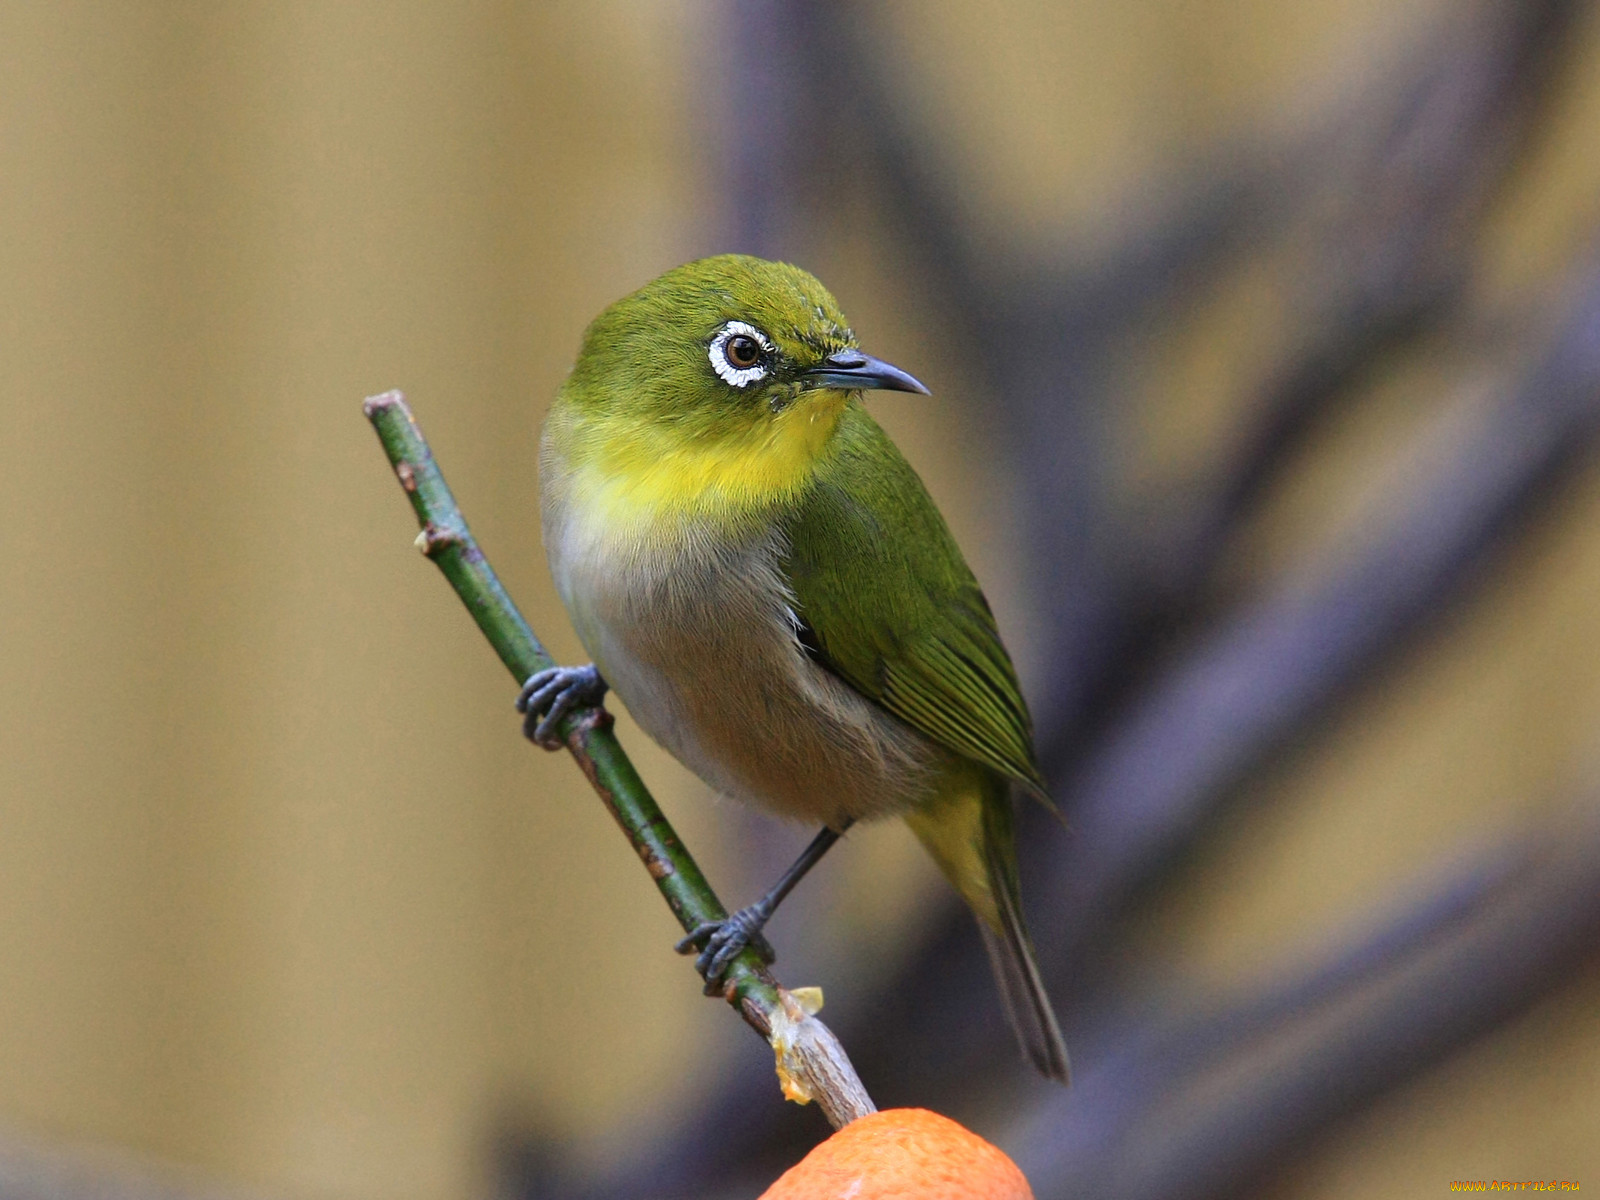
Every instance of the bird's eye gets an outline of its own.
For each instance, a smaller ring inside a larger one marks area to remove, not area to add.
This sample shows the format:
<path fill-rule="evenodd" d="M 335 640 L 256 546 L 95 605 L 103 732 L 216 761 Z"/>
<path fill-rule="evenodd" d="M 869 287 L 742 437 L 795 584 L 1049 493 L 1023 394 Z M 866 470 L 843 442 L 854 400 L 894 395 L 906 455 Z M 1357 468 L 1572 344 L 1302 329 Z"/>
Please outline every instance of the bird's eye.
<path fill-rule="evenodd" d="M 708 355 L 711 365 L 719 377 L 729 385 L 742 389 L 767 376 L 769 369 L 769 359 L 773 352 L 773 344 L 758 328 L 742 321 L 728 321 L 717 333 L 710 343 Z"/>
<path fill-rule="evenodd" d="M 726 358 L 730 365 L 742 370 L 755 366 L 761 358 L 761 346 L 753 337 L 740 333 L 728 339 L 725 345 Z"/>

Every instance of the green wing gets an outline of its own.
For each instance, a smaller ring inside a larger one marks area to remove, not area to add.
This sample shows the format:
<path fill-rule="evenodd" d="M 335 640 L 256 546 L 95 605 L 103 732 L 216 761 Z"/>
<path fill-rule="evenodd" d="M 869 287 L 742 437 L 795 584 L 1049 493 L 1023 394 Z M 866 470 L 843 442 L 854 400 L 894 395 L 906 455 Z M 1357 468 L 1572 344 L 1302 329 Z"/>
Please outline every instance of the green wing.
<path fill-rule="evenodd" d="M 784 567 L 796 598 L 805 642 L 818 659 L 852 686 L 942 746 L 1020 782 L 1042 796 L 1043 784 L 1033 754 L 1031 720 L 985 597 L 917 474 L 857 401 L 848 407 L 804 504 L 788 526 L 789 553 Z"/>

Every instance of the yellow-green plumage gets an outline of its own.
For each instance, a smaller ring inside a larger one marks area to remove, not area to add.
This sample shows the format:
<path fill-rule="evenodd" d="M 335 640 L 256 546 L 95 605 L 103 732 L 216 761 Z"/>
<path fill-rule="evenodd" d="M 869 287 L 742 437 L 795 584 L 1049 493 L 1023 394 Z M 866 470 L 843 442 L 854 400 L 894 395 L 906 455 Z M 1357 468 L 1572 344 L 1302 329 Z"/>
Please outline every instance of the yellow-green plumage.
<path fill-rule="evenodd" d="M 1026 706 L 985 599 L 922 482 L 864 408 L 853 386 L 907 386 L 872 380 L 876 368 L 909 378 L 862 355 L 831 294 L 799 268 L 725 255 L 679 267 L 607 310 L 588 330 L 582 353 L 547 422 L 540 463 L 546 545 L 557 584 L 595 664 L 646 730 L 715 787 L 733 797 L 837 827 L 853 819 L 903 816 L 977 914 L 1023 1046 L 1042 1072 L 1065 1079 L 1067 1061 L 1022 921 L 1011 822 L 1011 784 L 1042 794 Z M 740 369 L 751 346 L 760 358 Z"/>

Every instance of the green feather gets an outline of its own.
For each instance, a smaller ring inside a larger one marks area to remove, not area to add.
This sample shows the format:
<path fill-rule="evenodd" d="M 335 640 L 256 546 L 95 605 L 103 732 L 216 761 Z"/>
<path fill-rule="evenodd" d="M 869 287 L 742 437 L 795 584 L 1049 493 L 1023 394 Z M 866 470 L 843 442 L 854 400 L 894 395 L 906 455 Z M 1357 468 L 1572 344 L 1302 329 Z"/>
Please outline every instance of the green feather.
<path fill-rule="evenodd" d="M 814 484 L 787 525 L 788 553 L 784 568 L 814 648 L 824 664 L 862 693 L 943 747 L 1015 781 L 1042 797 L 1043 781 L 1034 758 L 1030 716 L 986 599 L 920 478 L 858 401 L 851 401 L 815 473 Z"/>

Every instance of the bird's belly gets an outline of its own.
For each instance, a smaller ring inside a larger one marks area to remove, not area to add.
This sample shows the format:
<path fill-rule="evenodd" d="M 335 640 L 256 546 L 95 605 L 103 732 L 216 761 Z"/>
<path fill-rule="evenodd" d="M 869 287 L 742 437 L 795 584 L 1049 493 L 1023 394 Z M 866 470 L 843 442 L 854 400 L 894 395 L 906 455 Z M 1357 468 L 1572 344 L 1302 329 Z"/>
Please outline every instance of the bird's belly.
<path fill-rule="evenodd" d="M 645 731 L 717 791 L 795 818 L 832 824 L 902 812 L 935 794 L 950 756 L 812 661 L 798 644 L 775 545 L 757 544 L 648 563 L 629 555 L 621 569 L 594 555 L 559 565 L 556 573 L 579 633 L 607 681 Z"/>

